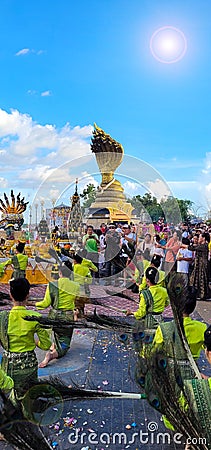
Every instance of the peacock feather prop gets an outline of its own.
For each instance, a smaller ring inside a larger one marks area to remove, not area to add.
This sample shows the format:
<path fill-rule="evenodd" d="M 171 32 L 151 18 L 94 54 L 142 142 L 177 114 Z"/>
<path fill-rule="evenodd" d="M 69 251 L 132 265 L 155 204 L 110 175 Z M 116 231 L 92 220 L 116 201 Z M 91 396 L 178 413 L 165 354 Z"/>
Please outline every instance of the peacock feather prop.
<path fill-rule="evenodd" d="M 123 331 L 127 333 L 132 333 L 132 329 L 131 324 L 123 320 L 119 320 L 115 318 L 109 316 L 103 315 L 98 315 L 95 310 L 94 315 L 88 315 L 82 320 L 72 321 L 68 321 L 61 319 L 51 319 L 45 316 L 37 317 L 39 316 L 28 316 L 24 317 L 24 320 L 31 321 L 35 320 L 40 323 L 43 327 L 51 327 L 55 330 L 58 329 L 63 330 L 71 328 L 85 328 L 106 330 L 115 332 L 119 332 Z"/>
<path fill-rule="evenodd" d="M 44 450 L 53 449 L 44 432 L 46 426 L 55 422 L 60 418 L 64 401 L 75 401 L 91 400 L 103 398 L 131 399 L 129 400 L 145 398 L 146 395 L 121 392 L 102 391 L 86 389 L 82 389 L 76 385 L 70 387 L 64 384 L 60 379 L 55 377 L 48 380 L 43 380 L 36 384 L 28 384 L 26 392 L 23 398 L 11 401 L 0 391 L 0 421 L 1 425 L 0 430 L 6 440 L 16 448 L 22 450 L 35 450 L 40 449 Z"/>
<path fill-rule="evenodd" d="M 167 287 L 172 308 L 174 315 L 174 321 L 159 324 L 163 337 L 163 343 L 156 344 L 156 341 L 148 345 L 147 336 L 150 330 L 146 327 L 133 334 L 133 336 L 138 354 L 138 362 L 136 372 L 136 380 L 143 389 L 150 405 L 164 415 L 176 431 L 195 442 L 194 449 L 199 450 L 207 450 L 211 448 L 211 432 L 210 428 L 211 416 L 211 411 L 210 407 L 211 399 L 211 390 L 203 388 L 208 380 L 202 380 L 197 366 L 190 351 L 183 328 L 183 312 L 185 303 L 190 293 L 190 287 L 187 286 L 186 281 L 182 275 L 178 274 L 171 274 L 169 278 Z M 205 426 L 205 418 L 206 416 L 207 426 Z"/>

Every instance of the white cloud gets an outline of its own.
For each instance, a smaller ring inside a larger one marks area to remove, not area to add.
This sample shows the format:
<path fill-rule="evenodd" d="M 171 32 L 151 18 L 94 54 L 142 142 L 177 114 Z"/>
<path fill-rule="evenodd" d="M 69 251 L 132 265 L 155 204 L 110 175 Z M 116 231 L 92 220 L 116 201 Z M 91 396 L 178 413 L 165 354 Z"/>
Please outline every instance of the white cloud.
<path fill-rule="evenodd" d="M 37 93 L 37 91 L 35 90 L 31 90 L 30 88 L 27 92 L 28 95 L 36 95 Z"/>
<path fill-rule="evenodd" d="M 139 193 L 140 189 L 140 185 L 138 183 L 132 182 L 128 180 L 123 184 L 123 186 L 124 190 L 130 195 L 135 195 Z"/>
<path fill-rule="evenodd" d="M 33 181 L 41 182 L 45 181 L 45 185 L 56 183 L 66 184 L 67 185 L 73 182 L 75 179 L 74 175 L 71 175 L 70 172 L 69 167 L 66 167 L 50 168 L 50 166 L 40 165 L 36 165 L 32 167 L 24 170 L 24 171 L 20 173 L 19 178 L 23 180 L 27 180 L 30 182 L 35 182 Z"/>
<path fill-rule="evenodd" d="M 0 184 L 1 188 L 6 188 L 8 185 L 8 180 L 4 179 L 6 178 L 0 177 Z"/>
<path fill-rule="evenodd" d="M 52 172 L 55 169 L 50 169 L 50 167 L 48 166 L 42 165 L 38 165 L 27 169 L 20 173 L 19 178 L 22 179 L 26 180 L 30 180 L 34 181 L 35 180 L 39 180 L 40 182 L 44 180 L 49 176 L 50 176 Z"/>
<path fill-rule="evenodd" d="M 65 172 L 57 169 L 53 176 L 54 169 L 71 160 L 87 155 L 91 153 L 89 143 L 93 129 L 91 125 L 80 127 L 71 127 L 68 123 L 59 129 L 55 125 L 49 124 L 42 125 L 34 121 L 30 115 L 23 114 L 16 110 L 9 112 L 0 109 L 0 155 L 1 171 L 7 174 L 5 178 L 11 178 L 11 182 L 18 184 L 18 181 L 25 182 L 25 187 L 31 187 L 35 180 L 38 184 L 48 177 L 52 180 L 63 176 L 66 182 L 72 182 L 71 178 L 67 170 Z"/>
<path fill-rule="evenodd" d="M 206 188 L 204 184 L 199 180 L 191 181 L 186 181 L 182 180 L 184 181 L 169 181 L 169 185 L 172 189 L 173 193 L 174 196 L 180 199 L 185 199 L 189 200 L 193 202 L 192 210 L 194 211 L 198 208 L 199 204 L 201 208 L 204 208 L 204 211 L 207 210 L 206 192 Z"/>
<path fill-rule="evenodd" d="M 209 183 L 206 187 L 206 191 L 211 194 L 211 183 Z"/>
<path fill-rule="evenodd" d="M 15 52 L 15 56 L 23 56 L 29 54 L 29 53 L 34 54 L 39 56 L 40 55 L 44 53 L 46 51 L 39 49 L 41 50 L 37 50 L 26 48 L 24 48 L 20 50 L 16 53 Z"/>
<path fill-rule="evenodd" d="M 162 180 L 158 178 L 154 181 L 148 181 L 146 184 L 148 188 L 151 193 L 157 200 L 159 202 L 163 197 L 172 195 L 172 193 L 167 183 Z"/>
<path fill-rule="evenodd" d="M 60 191 L 57 189 L 50 189 L 49 194 L 50 199 L 53 200 L 57 200 L 57 199 L 60 195 Z"/>
<path fill-rule="evenodd" d="M 41 96 L 44 97 L 51 96 L 52 94 L 53 93 L 49 90 L 41 92 Z"/>
<path fill-rule="evenodd" d="M 32 96 L 36 95 L 40 95 L 42 97 L 47 97 L 52 96 L 52 92 L 49 90 L 48 90 L 41 92 L 38 91 L 33 89 L 29 89 L 27 92 L 27 94 Z"/>
<path fill-rule="evenodd" d="M 10 114 L 0 108 L 0 139 L 2 138 L 9 137 L 9 147 L 7 141 L 7 148 L 10 152 L 11 155 L 31 156 L 37 153 L 39 149 L 45 150 L 44 154 L 47 158 L 48 150 L 51 152 L 56 152 L 57 156 L 63 157 L 65 156 L 69 159 L 79 152 L 80 156 L 89 153 L 89 147 L 87 143 L 84 139 L 90 137 L 92 133 L 92 127 L 90 126 L 71 128 L 69 124 L 66 124 L 62 129 L 58 129 L 53 125 L 48 124 L 42 125 L 35 123 L 30 116 L 26 114 L 22 114 L 16 110 L 12 110 Z"/>
<path fill-rule="evenodd" d="M 30 49 L 28 48 L 24 48 L 20 50 L 14 55 L 17 56 L 22 56 L 27 54 L 30 53 Z"/>
<path fill-rule="evenodd" d="M 211 152 L 207 152 L 206 155 L 205 166 L 206 170 L 211 170 Z"/>
<path fill-rule="evenodd" d="M 79 190 L 81 194 L 83 192 L 83 188 L 84 190 L 88 184 L 93 184 L 95 187 L 96 189 L 99 184 L 97 180 L 90 174 L 86 171 L 82 171 L 79 185 Z"/>

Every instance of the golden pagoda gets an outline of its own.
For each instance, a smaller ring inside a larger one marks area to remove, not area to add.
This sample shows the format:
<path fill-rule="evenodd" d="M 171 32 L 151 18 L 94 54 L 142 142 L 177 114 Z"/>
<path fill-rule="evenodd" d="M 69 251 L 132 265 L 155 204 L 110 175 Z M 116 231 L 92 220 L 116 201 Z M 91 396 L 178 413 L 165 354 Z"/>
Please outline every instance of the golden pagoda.
<path fill-rule="evenodd" d="M 94 130 L 91 145 L 91 151 L 95 154 L 96 160 L 102 176 L 102 180 L 97 192 L 95 200 L 91 205 L 89 209 L 89 215 L 88 219 L 89 223 L 93 223 L 95 226 L 100 224 L 103 221 L 130 222 L 132 212 L 134 208 L 129 202 L 127 202 L 124 194 L 124 190 L 120 182 L 114 178 L 114 173 L 121 163 L 123 158 L 124 152 L 123 146 L 95 124 L 94 125 Z"/>

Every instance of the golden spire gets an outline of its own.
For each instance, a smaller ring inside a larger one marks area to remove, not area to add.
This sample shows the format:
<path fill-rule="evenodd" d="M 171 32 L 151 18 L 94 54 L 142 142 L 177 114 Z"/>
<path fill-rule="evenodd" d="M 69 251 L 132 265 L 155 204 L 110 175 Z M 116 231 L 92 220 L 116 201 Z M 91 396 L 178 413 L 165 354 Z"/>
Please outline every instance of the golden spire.
<path fill-rule="evenodd" d="M 94 123 L 94 129 L 91 146 L 91 149 L 93 153 L 105 153 L 103 152 L 110 153 L 119 153 L 123 155 L 124 151 L 123 146 L 109 135 L 109 134 L 105 133 L 104 130 L 99 127 L 98 127 L 96 123 Z"/>

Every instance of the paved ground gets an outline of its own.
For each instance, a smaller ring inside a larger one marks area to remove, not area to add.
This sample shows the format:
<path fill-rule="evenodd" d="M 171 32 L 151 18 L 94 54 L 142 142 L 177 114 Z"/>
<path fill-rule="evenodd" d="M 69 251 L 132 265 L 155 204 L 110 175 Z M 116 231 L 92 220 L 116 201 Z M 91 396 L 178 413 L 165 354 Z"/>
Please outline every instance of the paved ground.
<path fill-rule="evenodd" d="M 63 411 L 54 411 L 57 415 L 56 422 L 44 429 L 49 436 L 50 442 L 55 444 L 55 448 L 63 450 L 69 449 L 82 450 L 128 449 L 133 450 L 179 450 L 184 448 L 183 444 L 177 444 L 174 440 L 174 435 L 167 432 L 163 425 L 161 418 L 148 404 L 145 400 L 126 400 L 105 399 L 101 400 L 64 402 Z M 44 377 L 55 374 L 68 384 L 75 382 L 80 386 L 116 391 L 131 392 L 140 392 L 133 378 L 134 364 L 133 353 L 131 343 L 126 348 L 120 343 L 116 334 L 102 331 L 75 330 L 70 350 L 66 356 L 58 361 L 52 361 L 47 368 L 39 370 L 39 376 Z M 137 306 L 134 301 L 129 300 L 119 297 L 105 297 L 105 291 L 103 287 L 92 286 L 92 295 L 107 304 L 109 303 L 116 308 L 123 310 L 128 308 L 135 310 Z M 211 302 L 198 302 L 195 318 L 211 323 Z M 200 360 L 201 370 L 207 373 L 211 373 L 203 356 Z M 32 296 L 41 296 L 46 288 L 40 287 L 37 289 L 33 288 Z M 111 314 L 107 308 L 97 306 L 97 313 Z M 0 442 L 0 450 L 12 450 L 10 445 Z M 127 290 L 123 291 L 137 301 L 137 295 Z M 172 314 L 170 306 L 165 313 L 167 319 L 171 318 Z M 85 309 L 90 312 L 94 309 L 90 305 Z M 42 359 L 43 355 L 39 350 L 37 358 Z M 117 313 L 122 316 L 125 314 Z"/>

